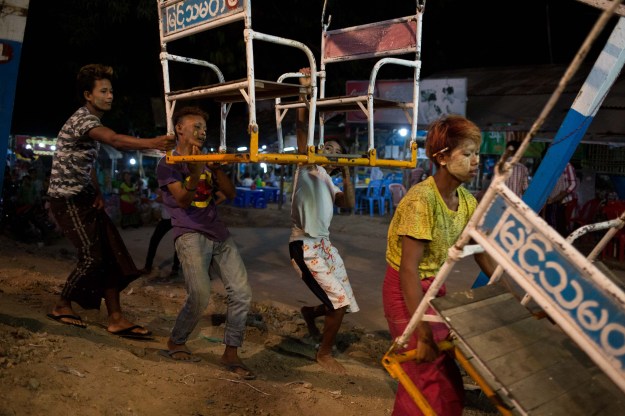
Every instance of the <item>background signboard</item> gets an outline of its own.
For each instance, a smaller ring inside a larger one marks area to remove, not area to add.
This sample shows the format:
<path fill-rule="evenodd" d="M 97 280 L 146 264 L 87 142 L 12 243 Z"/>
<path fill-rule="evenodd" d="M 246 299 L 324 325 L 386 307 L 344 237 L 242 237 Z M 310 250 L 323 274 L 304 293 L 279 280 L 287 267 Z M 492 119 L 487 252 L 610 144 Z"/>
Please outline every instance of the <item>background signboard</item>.
<path fill-rule="evenodd" d="M 443 79 L 426 79 L 420 81 L 420 92 L 418 114 L 418 124 L 424 126 L 443 114 L 455 113 L 466 116 L 467 88 L 467 78 L 445 78 Z M 412 102 L 413 80 L 378 80 L 373 95 L 377 98 Z M 402 110 L 392 109 L 379 109 L 375 110 L 374 123 L 409 125 L 409 121 Z M 366 94 L 369 82 L 365 81 L 346 81 L 346 95 L 361 95 Z M 347 112 L 346 122 L 351 123 L 367 123 L 366 117 L 363 112 Z"/>
<path fill-rule="evenodd" d="M 0 111 L 0 196 L 2 193 L 9 136 L 11 128 L 13 109 L 21 51 L 29 4 L 29 0 L 14 0 L 10 2 L 0 2 L 0 81 L 0 107 L 3 111 Z"/>
<path fill-rule="evenodd" d="M 466 78 L 444 78 L 442 79 L 430 79 L 422 80 L 420 86 L 418 120 L 418 125 L 427 125 L 444 114 L 456 114 L 466 116 L 467 88 L 467 82 Z"/>
<path fill-rule="evenodd" d="M 215 0 L 208 2 L 201 0 L 180 0 L 176 2 L 169 2 L 161 5 L 163 20 L 163 32 L 166 36 L 174 34 L 180 31 L 194 27 L 213 20 L 217 20 L 235 12 L 239 12 L 243 10 L 243 5 L 241 0 Z"/>

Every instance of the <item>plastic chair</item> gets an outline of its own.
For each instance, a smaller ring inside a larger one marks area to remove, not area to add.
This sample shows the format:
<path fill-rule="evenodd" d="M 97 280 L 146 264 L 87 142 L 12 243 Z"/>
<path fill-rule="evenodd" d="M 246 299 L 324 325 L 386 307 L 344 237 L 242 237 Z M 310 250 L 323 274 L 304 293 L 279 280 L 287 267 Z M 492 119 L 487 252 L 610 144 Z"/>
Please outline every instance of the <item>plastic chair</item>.
<path fill-rule="evenodd" d="M 365 194 L 360 197 L 358 203 L 358 209 L 360 213 L 363 213 L 364 209 L 363 205 L 368 205 L 369 211 L 370 216 L 374 216 L 376 202 L 377 204 L 380 215 L 384 215 L 385 211 L 384 202 L 382 197 L 383 187 L 383 180 L 373 180 L 369 182 L 369 183 Z"/>
<path fill-rule="evenodd" d="M 236 207 L 243 208 L 244 208 L 244 201 L 243 197 L 239 196 L 236 196 L 232 202 L 232 205 Z"/>
<path fill-rule="evenodd" d="M 625 263 L 625 233 L 622 228 L 611 240 L 604 248 L 602 252 L 602 260 L 604 260 L 608 257 L 617 257 L 620 263 Z"/>
<path fill-rule="evenodd" d="M 258 197 L 253 200 L 254 208 L 265 208 L 267 207 L 267 203 L 265 199 L 266 198 L 260 197 Z"/>
<path fill-rule="evenodd" d="M 386 212 L 386 207 L 388 202 L 388 209 L 391 215 L 393 214 L 393 197 L 389 187 L 393 183 L 392 178 L 383 179 L 383 183 L 381 193 L 381 203 L 384 208 L 384 212 Z"/>
<path fill-rule="evenodd" d="M 259 208 L 266 208 L 266 204 L 267 204 L 265 197 L 265 192 L 261 190 L 257 189 L 252 191 L 251 192 L 250 198 L 248 206 L 250 207 Z"/>
<path fill-rule="evenodd" d="M 391 197 L 391 201 L 390 208 L 391 216 L 393 213 L 400 201 L 406 193 L 407 191 L 403 184 L 399 183 L 392 183 L 388 185 L 388 190 Z"/>
<path fill-rule="evenodd" d="M 599 210 L 601 203 L 598 198 L 594 198 L 587 201 L 580 207 L 578 206 L 569 221 L 569 229 L 573 231 L 583 226 L 595 223 L 595 219 Z M 593 241 L 594 237 L 591 232 L 582 236 L 579 240 L 588 243 Z"/>
<path fill-rule="evenodd" d="M 565 214 L 566 222 L 569 226 L 569 231 L 572 231 L 571 224 L 571 220 L 574 218 L 575 214 L 579 209 L 579 204 L 577 199 L 573 199 L 570 203 L 566 204 L 565 210 Z"/>
<path fill-rule="evenodd" d="M 622 228 L 610 241 L 604 248 L 602 252 L 602 259 L 604 260 L 608 257 L 618 257 L 618 261 L 622 263 L 625 262 L 625 228 Z M 608 220 L 617 219 L 625 210 L 625 201 L 613 201 L 608 203 L 603 207 L 603 212 Z"/>
<path fill-rule="evenodd" d="M 596 222 L 595 219 L 600 206 L 600 200 L 597 198 L 593 198 L 583 204 L 581 208 L 578 209 L 576 215 L 572 216 L 570 220 L 571 225 L 572 229 L 576 229 L 583 226 Z"/>

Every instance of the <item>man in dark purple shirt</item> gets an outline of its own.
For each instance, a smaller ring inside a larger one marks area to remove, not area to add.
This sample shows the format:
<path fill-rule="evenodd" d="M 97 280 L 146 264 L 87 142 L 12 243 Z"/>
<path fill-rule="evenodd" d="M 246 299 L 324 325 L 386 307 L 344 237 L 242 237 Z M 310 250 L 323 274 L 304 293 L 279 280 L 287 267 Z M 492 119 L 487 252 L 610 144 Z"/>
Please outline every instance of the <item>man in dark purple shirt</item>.
<path fill-rule="evenodd" d="M 252 295 L 245 266 L 234 241 L 225 225 L 219 218 L 213 191 L 216 187 L 231 200 L 237 195 L 234 185 L 218 164 L 208 165 L 200 162 L 168 164 L 164 158 L 158 163 L 157 174 L 159 186 L 163 192 L 163 202 L 171 217 L 176 251 L 181 263 L 188 293 L 187 299 L 178 315 L 167 344 L 167 350 L 161 350 L 161 355 L 179 361 L 199 361 L 199 357 L 192 355 L 185 344 L 209 303 L 211 278 L 221 278 L 228 296 L 226 322 L 224 337 L 225 351 L 221 358 L 222 364 L 230 371 L 245 379 L 255 379 L 254 373 L 244 365 L 238 355 L 238 348 L 242 345 Z M 200 155 L 200 149 L 194 145 L 194 139 L 205 140 L 207 115 L 197 107 L 185 107 L 173 115 L 177 142 L 174 155 Z"/>

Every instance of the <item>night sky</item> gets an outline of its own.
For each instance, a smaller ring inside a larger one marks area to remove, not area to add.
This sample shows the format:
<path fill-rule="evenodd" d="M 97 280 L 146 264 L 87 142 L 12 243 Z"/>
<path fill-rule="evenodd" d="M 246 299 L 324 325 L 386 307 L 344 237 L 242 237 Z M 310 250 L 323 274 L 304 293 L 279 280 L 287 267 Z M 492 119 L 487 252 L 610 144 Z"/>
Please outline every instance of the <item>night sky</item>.
<path fill-rule="evenodd" d="M 150 98 L 162 98 L 163 85 L 159 54 L 156 0 L 111 1 L 85 0 L 31 0 L 23 46 L 12 124 L 12 134 L 55 136 L 62 125 L 78 106 L 74 93 L 74 78 L 79 66 L 97 62 L 112 65 L 116 70 L 114 110 L 105 116 L 104 123 L 117 130 L 146 136 L 160 132 L 154 127 Z M 447 0 L 427 0 L 425 9 L 422 48 L 422 79 L 441 70 L 482 67 L 569 63 L 600 14 L 599 10 L 574 0 L 529 0 L 524 2 Z M 322 0 L 253 0 L 253 26 L 257 31 L 302 41 L 314 51 L 318 61 Z M 242 25 L 239 21 L 217 35 L 213 32 L 180 41 L 170 52 L 193 52 L 192 56 L 212 61 L 217 59 L 227 62 L 224 66 L 227 80 L 244 77 L 242 46 Z M 328 8 L 332 17 L 331 29 L 408 15 L 414 12 L 415 2 L 408 0 L 379 1 L 377 7 L 363 7 L 364 2 L 353 0 L 328 0 Z M 257 78 L 273 80 L 286 71 L 294 71 L 307 64 L 302 55 L 286 53 L 284 48 L 276 50 L 257 40 L 255 48 Z M 340 89 L 348 79 L 367 79 L 372 64 L 360 63 L 331 67 L 334 86 Z M 588 57 L 594 61 L 616 21 L 605 30 L 597 50 Z M 184 75 L 174 82 L 202 83 Z M 390 78 L 401 78 L 403 74 L 390 74 Z"/>

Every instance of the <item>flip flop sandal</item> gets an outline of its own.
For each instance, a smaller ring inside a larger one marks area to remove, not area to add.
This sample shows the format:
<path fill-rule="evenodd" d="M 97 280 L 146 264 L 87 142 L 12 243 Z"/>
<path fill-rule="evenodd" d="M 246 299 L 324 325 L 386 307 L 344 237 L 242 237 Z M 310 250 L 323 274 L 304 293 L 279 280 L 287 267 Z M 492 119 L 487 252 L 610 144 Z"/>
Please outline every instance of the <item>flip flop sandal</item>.
<path fill-rule="evenodd" d="M 111 334 L 119 336 L 123 338 L 141 340 L 154 340 L 154 336 L 153 338 L 151 330 L 146 333 L 140 333 L 133 331 L 136 329 L 143 329 L 143 327 L 139 325 L 134 325 L 132 326 L 121 330 L 115 331 L 107 331 Z"/>
<path fill-rule="evenodd" d="M 240 377 L 245 380 L 252 380 L 256 379 L 256 375 L 249 368 L 243 364 L 235 363 L 230 364 L 222 363 L 223 367 L 228 371 Z"/>
<path fill-rule="evenodd" d="M 201 357 L 193 355 L 191 352 L 184 350 L 168 350 L 162 349 L 158 351 L 159 355 L 164 357 L 170 360 L 183 363 L 187 363 L 198 362 L 202 360 Z M 177 354 L 179 353 L 185 356 L 185 358 L 175 358 L 175 354 Z"/>
<path fill-rule="evenodd" d="M 47 317 L 55 321 L 63 324 L 82 328 L 86 328 L 87 326 L 78 315 L 68 314 L 55 315 L 51 313 L 50 312 L 47 316 Z M 77 323 L 65 321 L 62 319 L 71 319 L 76 320 L 81 322 Z"/>

